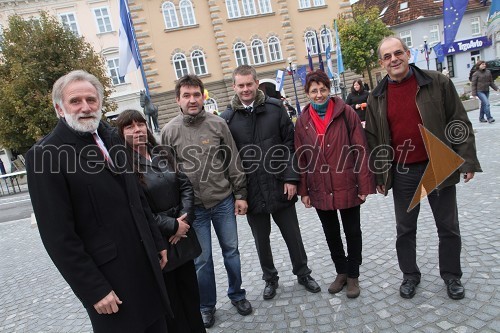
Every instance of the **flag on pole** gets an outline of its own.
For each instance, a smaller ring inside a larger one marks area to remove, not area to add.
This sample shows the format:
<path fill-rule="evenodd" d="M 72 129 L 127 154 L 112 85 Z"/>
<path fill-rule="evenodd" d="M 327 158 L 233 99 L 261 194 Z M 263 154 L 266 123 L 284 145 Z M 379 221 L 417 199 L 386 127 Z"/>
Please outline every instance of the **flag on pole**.
<path fill-rule="evenodd" d="M 488 16 L 486 32 L 486 36 L 489 36 L 500 30 L 500 1 L 496 0 L 497 1 L 493 0 L 490 6 L 490 11 Z"/>
<path fill-rule="evenodd" d="M 418 48 L 412 48 L 410 49 L 411 53 L 411 56 L 410 63 L 416 63 L 417 61 L 419 52 Z"/>
<path fill-rule="evenodd" d="M 336 37 L 336 46 L 337 60 L 337 64 L 338 74 L 340 74 L 344 72 L 344 68 L 343 64 L 341 48 L 337 26 L 337 20 L 334 20 L 334 26 Z"/>
<path fill-rule="evenodd" d="M 325 55 L 327 66 L 327 74 L 330 79 L 334 78 L 333 77 L 333 66 L 331 56 L 331 47 L 329 43 L 325 51 Z"/>
<path fill-rule="evenodd" d="M 308 46 L 307 49 L 308 59 L 309 71 L 313 71 L 314 70 L 313 65 L 313 61 L 310 53 L 310 49 Z"/>
<path fill-rule="evenodd" d="M 276 86 L 276 91 L 281 91 L 283 87 L 284 82 L 284 78 L 285 72 L 282 70 L 277 70 L 276 75 L 276 83 L 275 88 Z"/>
<path fill-rule="evenodd" d="M 433 48 L 434 51 L 436 55 L 436 57 L 439 63 L 442 63 L 444 60 L 444 52 L 443 47 L 441 43 L 437 43 Z"/>
<path fill-rule="evenodd" d="M 300 79 L 303 86 L 305 86 L 306 83 L 307 67 L 306 65 L 301 65 L 303 66 L 298 67 L 296 72 Z"/>
<path fill-rule="evenodd" d="M 130 18 L 127 0 L 119 0 L 120 14 L 119 41 L 119 76 L 124 77 L 128 73 L 137 69 L 140 64 L 140 56 L 137 49 L 133 29 Z"/>
<path fill-rule="evenodd" d="M 324 72 L 324 65 L 323 63 L 321 51 L 320 44 L 316 31 L 314 31 L 316 37 L 316 41 L 317 45 L 318 53 L 319 69 Z"/>
<path fill-rule="evenodd" d="M 443 5 L 444 36 L 444 44 L 447 48 L 454 40 L 458 30 L 460 24 L 468 4 L 468 0 L 444 0 Z"/>

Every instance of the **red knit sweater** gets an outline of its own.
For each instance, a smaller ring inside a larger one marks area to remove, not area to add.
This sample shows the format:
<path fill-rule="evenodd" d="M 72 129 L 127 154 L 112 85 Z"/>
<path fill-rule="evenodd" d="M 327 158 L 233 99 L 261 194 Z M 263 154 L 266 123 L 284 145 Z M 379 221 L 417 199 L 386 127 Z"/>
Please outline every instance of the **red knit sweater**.
<path fill-rule="evenodd" d="M 418 85 L 415 76 L 411 75 L 409 78 L 399 83 L 389 83 L 387 87 L 387 115 L 392 139 L 391 144 L 394 151 L 394 162 L 408 164 L 422 162 L 428 160 L 428 158 L 425 147 L 418 125 L 423 123 L 416 104 L 416 97 Z"/>

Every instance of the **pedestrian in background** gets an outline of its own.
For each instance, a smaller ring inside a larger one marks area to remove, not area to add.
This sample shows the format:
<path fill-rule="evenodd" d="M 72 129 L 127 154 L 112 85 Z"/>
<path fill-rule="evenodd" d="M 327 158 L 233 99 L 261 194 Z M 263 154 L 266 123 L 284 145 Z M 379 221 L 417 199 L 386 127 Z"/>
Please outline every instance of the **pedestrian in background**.
<path fill-rule="evenodd" d="M 411 53 L 404 41 L 400 37 L 391 36 L 383 39 L 378 46 L 379 63 L 388 73 L 369 96 L 365 131 L 371 153 L 378 192 L 386 195 L 392 187 L 395 212 L 397 235 L 396 248 L 399 265 L 404 277 L 400 289 L 400 297 L 412 299 L 422 276 L 416 261 L 416 242 L 417 222 L 421 204 L 409 210 L 410 205 L 429 163 L 429 159 L 419 126 L 423 126 L 444 144 L 464 159 L 464 163 L 435 189 L 428 189 L 427 197 L 436 223 L 439 240 L 439 264 L 440 274 L 445 283 L 448 295 L 451 299 L 462 299 L 466 293 L 461 281 L 462 273 L 460 261 L 461 245 L 456 192 L 456 185 L 460 180 L 460 173 L 464 173 L 464 182 L 470 181 L 481 168 L 476 155 L 474 131 L 452 81 L 437 71 L 423 70 L 409 63 Z M 468 135 L 462 140 L 449 141 L 447 135 L 448 124 L 460 124 Z"/>
<path fill-rule="evenodd" d="M 247 211 L 247 194 L 245 174 L 241 170 L 241 165 L 233 139 L 224 119 L 206 112 L 203 107 L 203 95 L 204 87 L 202 82 L 196 75 L 186 75 L 178 80 L 175 87 L 176 100 L 181 113 L 164 126 L 162 133 L 162 144 L 171 147 L 175 153 L 176 162 L 182 165 L 194 188 L 195 206 L 195 220 L 192 224 L 202 248 L 202 253 L 195 261 L 200 297 L 200 309 L 205 328 L 214 326 L 217 296 L 212 247 L 211 224 L 213 224 L 222 252 L 229 283 L 228 296 L 240 315 L 249 315 L 252 311 L 252 306 L 246 298 L 246 292 L 242 287 L 241 268 L 236 219 L 236 215 L 244 215 Z"/>
<path fill-rule="evenodd" d="M 491 72 L 486 68 L 486 61 L 479 60 L 476 64 L 476 70 L 472 76 L 471 87 L 472 93 L 471 91 L 472 96 L 477 96 L 481 102 L 479 118 L 479 122 L 485 122 L 492 123 L 496 121 L 490 113 L 489 92 L 490 87 L 496 91 L 498 91 L 498 88 L 493 80 Z"/>
<path fill-rule="evenodd" d="M 161 271 L 167 261 L 165 245 L 137 179 L 130 171 L 124 148 L 115 130 L 101 120 L 104 88 L 95 76 L 77 69 L 58 79 L 53 86 L 52 98 L 59 120 L 53 131 L 29 150 L 26 157 L 27 167 L 28 187 L 41 238 L 46 249 L 53 262 L 88 312 L 94 332 L 111 333 L 134 332 L 163 333 L 167 330 L 165 316 L 170 307 Z"/>
<path fill-rule="evenodd" d="M 293 274 L 297 275 L 299 284 L 303 285 L 309 292 L 317 293 L 321 290 L 318 284 L 311 276 L 311 270 L 307 264 L 307 258 L 302 239 L 295 207 L 297 199 L 296 186 L 300 179 L 297 173 L 296 160 L 294 153 L 294 125 L 280 100 L 267 96 L 258 88 L 259 83 L 255 69 L 248 65 L 241 65 L 233 71 L 233 87 L 235 94 L 228 109 L 221 115 L 227 122 L 242 160 L 247 179 L 248 189 L 248 207 L 247 219 L 253 234 L 260 263 L 266 284 L 263 293 L 263 299 L 268 300 L 275 296 L 279 278 L 274 262 L 270 241 L 271 225 L 271 216 L 279 228 L 289 252 L 293 268 Z"/>
<path fill-rule="evenodd" d="M 351 106 L 356 113 L 363 124 L 364 124 L 365 120 L 366 109 L 366 105 L 369 94 L 369 92 L 365 90 L 362 81 L 358 79 L 354 81 L 351 88 L 351 92 L 348 95 L 345 101 L 347 105 Z"/>
<path fill-rule="evenodd" d="M 327 75 L 319 69 L 306 75 L 305 91 L 310 101 L 297 121 L 295 129 L 295 142 L 301 178 L 297 191 L 305 208 L 315 207 L 320 219 L 333 262 L 338 275 L 327 290 L 333 294 L 340 292 L 347 283 L 347 297 L 356 298 L 360 295 L 359 280 L 359 267 L 362 261 L 362 234 L 360 224 L 360 205 L 365 202 L 367 195 L 376 192 L 374 180 L 368 166 L 368 155 L 366 138 L 358 118 L 351 108 L 338 97 L 330 97 L 330 81 Z M 338 212 L 340 214 L 347 245 L 347 257 L 342 242 Z"/>
<path fill-rule="evenodd" d="M 196 272 L 193 260 L 201 254 L 201 248 L 195 233 L 191 228 L 194 217 L 194 199 L 193 188 L 188 178 L 182 171 L 177 169 L 171 152 L 165 147 L 159 146 L 150 130 L 142 113 L 136 110 L 125 110 L 115 119 L 119 134 L 125 143 L 133 164 L 133 169 L 138 178 L 145 193 L 157 223 L 167 244 L 167 255 L 168 261 L 163 271 L 168 294 L 174 317 L 167 316 L 168 332 L 189 333 L 199 333 L 206 332 L 199 309 L 200 301 Z"/>

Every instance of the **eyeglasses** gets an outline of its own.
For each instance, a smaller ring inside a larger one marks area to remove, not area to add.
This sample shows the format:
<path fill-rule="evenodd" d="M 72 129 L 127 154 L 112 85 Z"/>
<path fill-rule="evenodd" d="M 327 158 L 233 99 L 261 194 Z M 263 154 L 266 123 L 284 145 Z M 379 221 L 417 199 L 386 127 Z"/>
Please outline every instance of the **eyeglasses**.
<path fill-rule="evenodd" d="M 398 50 L 392 53 L 387 53 L 383 55 L 382 60 L 386 61 L 390 61 L 391 60 L 393 55 L 398 58 L 405 54 L 405 51 L 401 50 Z"/>
<path fill-rule="evenodd" d="M 319 90 L 315 89 L 314 89 L 310 91 L 309 90 L 309 94 L 313 95 L 317 95 L 318 93 L 318 92 L 322 95 L 328 94 L 329 92 L 329 90 L 325 88 L 323 88 Z"/>

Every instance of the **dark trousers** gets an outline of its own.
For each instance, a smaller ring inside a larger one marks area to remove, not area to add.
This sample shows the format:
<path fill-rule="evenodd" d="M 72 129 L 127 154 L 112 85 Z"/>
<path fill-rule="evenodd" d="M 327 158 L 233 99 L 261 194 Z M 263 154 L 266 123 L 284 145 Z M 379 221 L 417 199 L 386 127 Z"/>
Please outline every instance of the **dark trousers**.
<path fill-rule="evenodd" d="M 156 321 L 143 332 L 146 333 L 162 333 L 171 332 L 167 330 L 167 325 L 165 317 L 162 317 Z"/>
<path fill-rule="evenodd" d="M 351 278 L 355 278 L 359 277 L 359 267 L 362 261 L 362 234 L 360 226 L 360 206 L 356 206 L 348 209 L 339 209 L 347 245 L 347 257 L 345 254 L 341 236 L 340 227 L 337 210 L 333 210 L 325 211 L 317 209 L 317 213 L 322 224 L 326 239 L 337 274 L 346 274 Z"/>
<path fill-rule="evenodd" d="M 304 248 L 295 207 L 293 204 L 292 206 L 271 214 L 280 231 L 287 246 L 291 260 L 293 269 L 293 274 L 302 277 L 310 274 L 311 272 L 307 265 L 307 256 Z M 278 280 L 278 273 L 274 264 L 270 241 L 271 224 L 270 223 L 270 214 L 247 214 L 247 219 L 251 228 L 263 273 L 263 280 L 269 281 Z"/>
<path fill-rule="evenodd" d="M 421 274 L 416 261 L 416 243 L 417 223 L 420 207 L 420 203 L 412 211 L 407 211 L 428 163 L 418 163 L 394 168 L 393 177 L 393 195 L 395 210 L 397 234 L 396 247 L 399 265 L 405 279 L 420 281 Z M 460 262 L 461 245 L 455 185 L 440 189 L 436 189 L 427 196 L 436 223 L 439 241 L 439 260 L 440 274 L 443 279 L 451 279 L 460 278 L 462 274 Z"/>
<path fill-rule="evenodd" d="M 164 273 L 165 283 L 174 317 L 173 319 L 167 315 L 167 320 L 168 332 L 188 333 L 202 333 L 206 332 L 201 316 L 200 309 L 200 300 L 197 277 L 194 262 L 195 261 L 191 260 L 172 271 Z"/>

